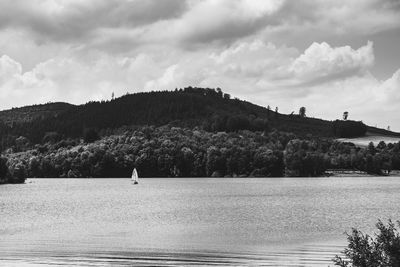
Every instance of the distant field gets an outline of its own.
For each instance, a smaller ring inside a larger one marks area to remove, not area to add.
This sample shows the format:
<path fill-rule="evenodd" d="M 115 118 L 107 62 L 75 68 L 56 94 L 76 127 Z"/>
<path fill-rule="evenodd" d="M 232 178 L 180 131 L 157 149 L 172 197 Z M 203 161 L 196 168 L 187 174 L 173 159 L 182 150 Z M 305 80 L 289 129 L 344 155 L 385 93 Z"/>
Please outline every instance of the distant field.
<path fill-rule="evenodd" d="M 373 142 L 375 146 L 380 142 L 383 141 L 387 144 L 388 143 L 396 143 L 400 141 L 400 137 L 371 134 L 367 134 L 366 136 L 357 138 L 341 138 L 337 139 L 338 141 L 343 142 L 349 142 L 353 143 L 358 146 L 362 147 L 366 147 L 371 142 Z"/>

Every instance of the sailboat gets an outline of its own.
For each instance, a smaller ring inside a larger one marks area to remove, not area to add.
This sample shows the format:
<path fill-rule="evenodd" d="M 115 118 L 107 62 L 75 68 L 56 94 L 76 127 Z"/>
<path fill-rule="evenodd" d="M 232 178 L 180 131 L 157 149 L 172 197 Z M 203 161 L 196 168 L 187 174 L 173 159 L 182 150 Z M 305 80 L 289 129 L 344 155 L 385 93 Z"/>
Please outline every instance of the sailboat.
<path fill-rule="evenodd" d="M 138 184 L 138 177 L 139 179 L 138 174 L 136 168 L 134 168 L 132 174 L 131 181 L 132 179 L 133 184 Z"/>

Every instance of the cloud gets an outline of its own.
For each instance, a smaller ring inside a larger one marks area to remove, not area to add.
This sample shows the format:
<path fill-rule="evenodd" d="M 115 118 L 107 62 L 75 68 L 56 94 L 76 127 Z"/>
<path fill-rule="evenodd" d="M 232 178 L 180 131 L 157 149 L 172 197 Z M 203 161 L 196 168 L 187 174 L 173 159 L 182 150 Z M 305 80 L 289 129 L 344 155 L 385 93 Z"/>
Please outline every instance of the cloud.
<path fill-rule="evenodd" d="M 21 64 L 13 59 L 6 55 L 3 55 L 0 59 L 0 105 L 4 108 L 10 108 L 11 106 L 18 106 L 29 103 L 31 105 L 33 100 L 36 103 L 40 103 L 46 99 L 42 97 L 42 93 L 49 93 L 45 96 L 52 98 L 54 95 L 50 96 L 50 90 L 53 82 L 50 80 L 43 80 L 41 76 L 31 72 L 23 73 L 22 70 Z"/>
<path fill-rule="evenodd" d="M 156 46 L 161 50 L 165 45 L 185 49 L 202 49 L 209 46 L 218 47 L 229 46 L 241 40 L 247 42 L 256 38 L 280 45 L 284 44 L 291 45 L 308 40 L 311 36 L 315 41 L 327 38 L 370 34 L 400 27 L 400 9 L 397 1 L 363 0 L 346 1 L 342 0 L 313 1 L 307 0 L 290 1 L 284 0 L 204 0 L 200 1 L 188 0 L 125 0 L 90 0 L 86 1 L 74 0 L 55 0 L 49 1 L 33 0 L 29 1 L 13 0 L 0 1 L 0 29 L 17 31 L 27 35 L 39 46 L 51 46 L 55 43 L 64 46 L 73 46 L 79 50 L 99 49 L 114 54 L 122 53 L 130 56 L 149 46 Z"/>
<path fill-rule="evenodd" d="M 400 107 L 398 103 L 400 99 L 400 78 L 399 80 L 400 68 L 389 79 L 382 81 L 377 80 L 374 76 L 367 72 L 364 76 L 359 76 L 349 77 L 345 79 L 327 83 L 324 88 L 318 87 L 314 87 L 308 95 L 296 100 L 297 107 L 301 104 L 308 106 L 310 111 L 314 116 L 332 119 L 339 118 L 342 111 L 350 111 L 350 119 L 361 120 L 370 125 L 377 125 L 384 128 L 390 125 L 393 130 L 400 131 L 400 124 L 398 120 L 398 115 L 400 112 Z"/>
<path fill-rule="evenodd" d="M 215 0 L 207 0 L 205 1 L 196 1 L 182 16 L 169 21 L 164 21 L 159 25 L 155 24 L 148 32 L 150 36 L 156 36 L 156 32 L 162 32 L 157 36 L 167 40 L 169 36 L 182 45 L 208 45 L 212 43 L 216 45 L 230 45 L 239 39 L 248 39 L 257 35 L 259 39 L 268 41 L 275 40 L 282 44 L 295 44 L 302 40 L 308 40 L 311 36 L 314 40 L 322 40 L 335 37 L 341 38 L 355 36 L 363 36 L 392 29 L 399 28 L 400 18 L 400 9 L 395 1 L 365 0 L 346 1 L 340 0 L 315 1 L 311 0 L 288 1 L 282 0 L 273 1 Z M 160 29 L 166 29 L 165 35 Z"/>
<path fill-rule="evenodd" d="M 301 40 L 310 40 L 315 41 L 335 38 L 344 38 L 348 39 L 357 36 L 365 36 L 394 29 L 399 28 L 400 18 L 400 10 L 398 1 L 384 0 L 386 1 L 374 0 L 356 0 L 352 1 L 340 0 L 329 0 L 323 1 L 303 0 L 297 1 L 285 1 L 284 5 L 269 19 L 274 23 L 268 25 L 262 33 L 265 38 L 272 39 L 286 43 L 297 43 Z"/>
<path fill-rule="evenodd" d="M 297 49 L 284 46 L 278 47 L 271 43 L 266 43 L 260 40 L 255 40 L 251 42 L 240 42 L 226 48 L 211 48 L 198 51 L 183 51 L 171 48 L 168 52 L 158 51 L 144 52 L 134 56 L 111 56 L 104 52 L 94 52 L 72 56 L 58 56 L 37 64 L 32 70 L 23 73 L 19 62 L 7 56 L 2 58 L 8 70 L 2 79 L 13 81 L 12 85 L 8 84 L 2 84 L 2 90 L 9 91 L 29 90 L 25 78 L 30 76 L 30 86 L 37 88 L 45 83 L 50 86 L 48 95 L 50 100 L 54 101 L 53 96 L 77 103 L 94 99 L 106 98 L 114 91 L 121 94 L 128 88 L 151 90 L 170 89 L 188 86 L 221 87 L 246 99 L 246 95 L 261 92 L 271 95 L 284 94 L 288 97 L 298 97 L 308 94 L 311 87 L 319 85 L 335 79 L 337 74 L 341 74 L 341 78 L 352 76 L 355 72 L 363 74 L 373 62 L 372 42 L 356 50 L 349 47 L 339 47 L 333 48 L 326 43 L 318 44 L 313 44 L 301 54 Z M 314 81 L 313 86 L 309 84 L 310 80 Z M 16 84 L 20 84 L 18 88 L 14 88 Z M 320 76 L 324 80 L 317 80 Z M 308 82 L 308 87 L 303 86 Z"/>
<path fill-rule="evenodd" d="M 333 48 L 328 43 L 314 43 L 300 56 L 294 60 L 289 69 L 299 79 L 307 82 L 316 81 L 321 82 L 336 78 L 349 76 L 363 72 L 372 66 L 374 62 L 373 43 L 369 41 L 367 45 L 355 50 L 348 46 Z"/>
<path fill-rule="evenodd" d="M 283 0 L 273 0 L 269 1 L 259 0 L 221 0 L 217 1 L 213 0 L 200 1 L 196 4 L 183 16 L 179 19 L 175 25 L 175 32 L 177 36 L 185 42 L 196 43 L 206 43 L 216 41 L 231 41 L 241 37 L 248 36 L 253 34 L 262 28 L 266 26 L 267 22 L 268 16 L 276 12 L 283 3 Z"/>
<path fill-rule="evenodd" d="M 20 64 L 8 56 L 4 55 L 0 57 L 0 83 L 1 85 L 5 84 L 10 81 L 8 79 L 12 78 L 17 75 L 20 75 L 22 71 L 22 68 Z"/>
<path fill-rule="evenodd" d="M 132 57 L 120 56 L 112 56 L 99 51 L 77 56 L 55 57 L 38 64 L 31 70 L 23 72 L 20 62 L 6 55 L 0 57 L 0 105 L 4 108 L 53 101 L 66 101 L 78 104 L 91 100 L 109 99 L 113 91 L 118 96 L 131 92 L 146 90 L 168 90 L 186 86 L 219 87 L 235 96 L 263 105 L 279 106 L 282 112 L 296 111 L 301 106 L 306 106 L 309 116 L 335 119 L 345 110 L 350 112 L 351 118 L 364 121 L 373 125 L 376 123 L 392 125 L 392 129 L 400 129 L 400 125 L 396 124 L 396 116 L 400 111 L 398 104 L 400 97 L 400 69 L 391 77 L 383 81 L 378 80 L 367 70 L 373 62 L 372 42 L 355 50 L 349 47 L 332 47 L 327 44 L 313 44 L 303 52 L 283 46 L 278 46 L 258 40 L 252 42 L 241 42 L 225 48 L 211 48 L 198 51 L 183 51 L 176 49 L 147 53 L 141 53 Z M 326 78 L 313 84 L 305 84 L 315 75 Z M 344 73 L 340 78 L 335 78 L 336 73 Z"/>
<path fill-rule="evenodd" d="M 20 0 L 10 1 L 0 1 L 0 24 L 2 28 L 16 28 L 23 29 L 32 33 L 37 42 L 57 41 L 58 42 L 67 42 L 83 40 L 90 41 L 91 38 L 95 38 L 98 30 L 105 29 L 129 28 L 132 29 L 145 25 L 151 24 L 161 20 L 170 19 L 181 15 L 186 10 L 186 2 L 179 0 L 148 0 L 144 1 L 136 0 L 127 1 L 109 0 L 94 0 L 83 1 L 75 0 L 67 1 L 63 0 L 55 1 L 47 1 L 33 0 L 28 2 Z"/>
<path fill-rule="evenodd" d="M 400 70 L 399 68 L 390 78 L 383 82 L 380 88 L 383 93 L 378 95 L 377 96 L 376 98 L 382 102 L 391 102 L 394 104 L 385 108 L 392 110 L 398 109 L 397 108 L 398 104 L 400 100 Z"/>

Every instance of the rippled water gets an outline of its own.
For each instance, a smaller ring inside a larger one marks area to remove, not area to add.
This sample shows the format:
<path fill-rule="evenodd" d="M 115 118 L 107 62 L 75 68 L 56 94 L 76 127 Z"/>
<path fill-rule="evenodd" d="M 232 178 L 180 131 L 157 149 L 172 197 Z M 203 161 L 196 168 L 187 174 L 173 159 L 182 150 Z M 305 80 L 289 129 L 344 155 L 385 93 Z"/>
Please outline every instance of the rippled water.
<path fill-rule="evenodd" d="M 0 185 L 0 265 L 10 266 L 74 265 L 96 266 L 111 265 L 140 265 L 144 266 L 159 265 L 169 266 L 182 265 L 239 265 L 290 266 L 332 266 L 331 258 L 346 246 L 344 232 L 356 227 L 368 232 L 373 230 L 377 219 L 400 219 L 400 179 L 394 177 L 374 178 L 321 178 L 227 179 L 142 179 L 139 185 L 135 186 L 127 179 L 34 179 L 23 185 Z"/>

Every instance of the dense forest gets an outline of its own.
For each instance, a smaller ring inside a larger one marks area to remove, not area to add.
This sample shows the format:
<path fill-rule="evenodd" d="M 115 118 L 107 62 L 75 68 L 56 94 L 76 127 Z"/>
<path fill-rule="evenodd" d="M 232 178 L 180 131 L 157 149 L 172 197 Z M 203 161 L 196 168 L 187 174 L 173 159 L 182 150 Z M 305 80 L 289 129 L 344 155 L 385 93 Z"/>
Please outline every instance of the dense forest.
<path fill-rule="evenodd" d="M 237 99 L 233 99 L 219 89 L 187 88 L 180 90 L 131 94 L 109 101 L 93 102 L 78 106 L 62 103 L 52 103 L 9 110 L 0 112 L 0 129 L 2 157 L 0 161 L 0 182 L 21 182 L 27 177 L 128 177 L 135 166 L 143 177 L 238 177 L 320 176 L 328 169 L 351 169 L 364 171 L 373 174 L 383 174 L 400 167 L 399 144 L 380 144 L 376 147 L 372 144 L 367 148 L 359 148 L 350 143 L 339 143 L 334 141 L 334 137 L 351 137 L 364 135 L 369 128 L 361 122 L 338 120 L 334 122 L 305 117 L 305 107 L 300 108 L 299 115 L 286 115 Z"/>
<path fill-rule="evenodd" d="M 390 172 L 393 169 L 400 170 L 400 143 L 386 145 L 383 141 L 375 147 L 372 143 L 366 148 L 359 148 L 350 143 L 340 143 L 331 139 L 311 137 L 299 139 L 295 134 L 275 131 L 265 132 L 254 132 L 247 130 L 227 133 L 223 132 L 212 133 L 199 129 L 182 128 L 169 126 L 122 127 L 121 132 L 90 143 L 71 139 L 37 145 L 32 149 L 21 152 L 6 154 L 9 176 L 19 180 L 25 177 L 129 177 L 134 167 L 138 168 L 141 177 L 243 177 L 322 176 L 327 169 L 355 169 L 378 175 Z"/>
<path fill-rule="evenodd" d="M 335 124 L 329 121 L 307 117 L 303 114 L 299 115 L 285 115 L 273 110 L 236 99 L 231 99 L 230 95 L 223 93 L 221 89 L 197 88 L 189 87 L 173 91 L 166 91 L 129 94 L 109 101 L 93 102 L 78 106 L 62 103 L 52 103 L 8 110 L 0 112 L 0 147 L 1 151 L 16 145 L 17 139 L 22 136 L 34 144 L 45 142 L 50 138 L 62 139 L 82 137 L 86 129 L 96 129 L 102 136 L 110 134 L 113 130 L 126 125 L 149 125 L 160 126 L 168 124 L 187 128 L 200 127 L 208 132 L 245 130 L 260 131 L 273 129 L 303 135 L 310 134 L 327 137 L 347 135 L 352 136 L 365 134 L 365 125 L 360 122 L 343 121 Z"/>

